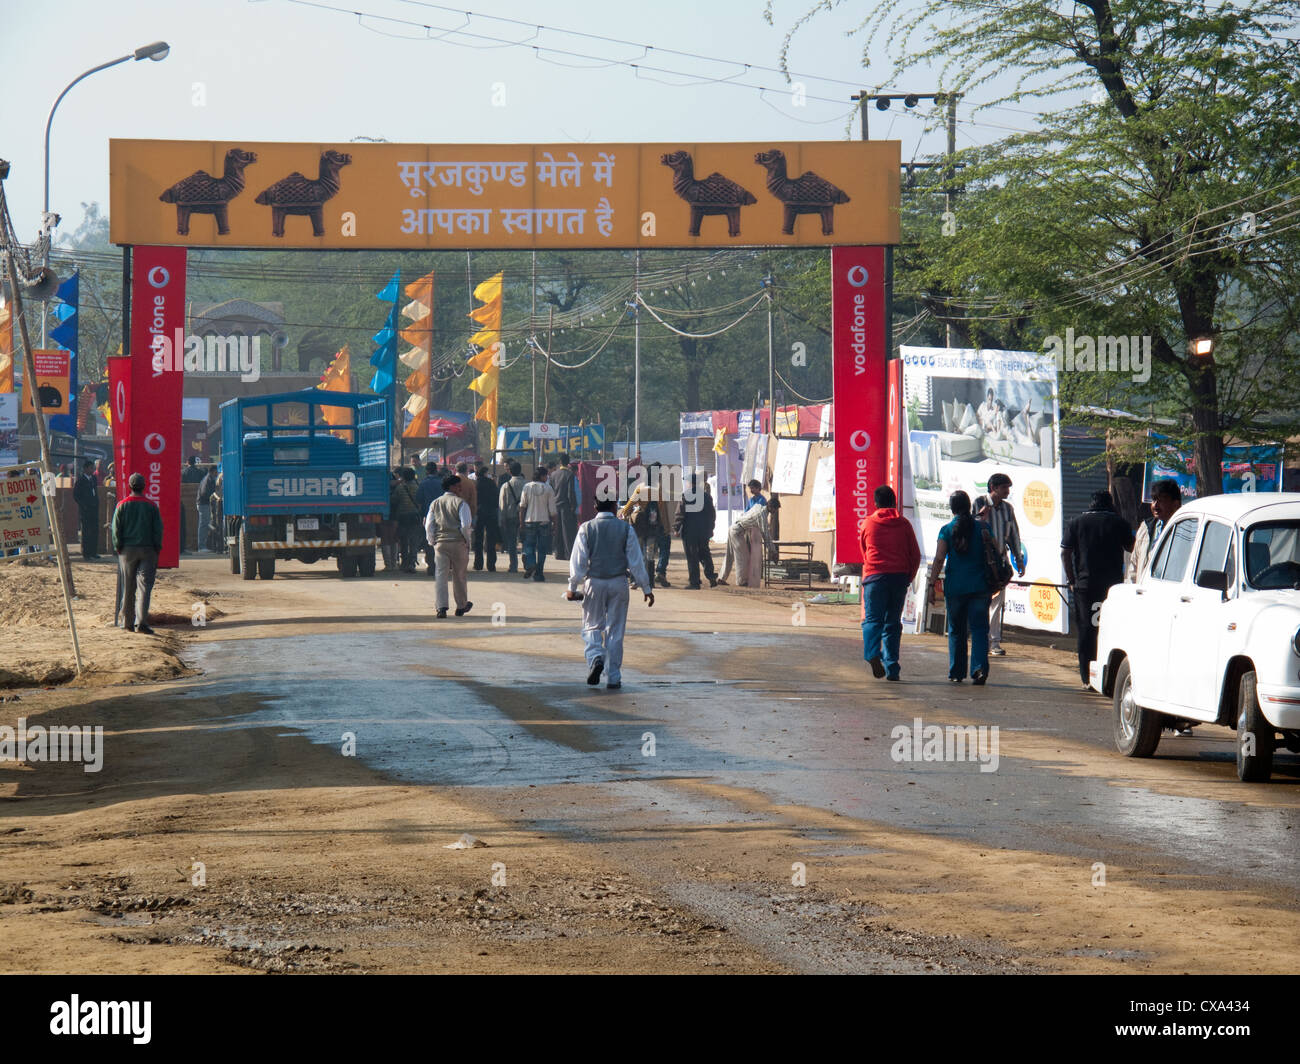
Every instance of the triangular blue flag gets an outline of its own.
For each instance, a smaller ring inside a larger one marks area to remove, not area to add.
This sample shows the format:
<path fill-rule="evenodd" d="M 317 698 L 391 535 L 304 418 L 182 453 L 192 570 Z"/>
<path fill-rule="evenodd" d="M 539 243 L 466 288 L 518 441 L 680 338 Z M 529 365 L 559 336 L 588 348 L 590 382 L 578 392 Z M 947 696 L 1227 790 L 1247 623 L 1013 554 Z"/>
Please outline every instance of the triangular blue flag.
<path fill-rule="evenodd" d="M 394 382 L 393 376 L 382 369 L 377 370 L 372 379 L 370 385 L 373 391 L 377 393 L 381 393 L 389 389 Z"/>
<path fill-rule="evenodd" d="M 79 300 L 79 271 L 76 271 L 60 284 L 56 292 L 57 298 L 66 303 L 77 304 Z"/>
<path fill-rule="evenodd" d="M 374 335 L 371 340 L 377 345 L 383 346 L 388 344 L 395 339 L 396 334 L 392 328 L 386 326 Z"/>
<path fill-rule="evenodd" d="M 399 296 L 399 286 L 400 270 L 394 272 L 394 274 L 390 281 L 376 296 L 379 300 L 390 302 L 396 302 Z"/>
<path fill-rule="evenodd" d="M 61 347 L 68 350 L 75 350 L 77 346 L 78 332 L 77 323 L 75 319 L 56 326 L 50 330 L 50 337 Z"/>
<path fill-rule="evenodd" d="M 56 317 L 62 322 L 75 317 L 78 312 L 78 306 L 66 303 L 60 303 L 55 306 L 53 311 Z"/>
<path fill-rule="evenodd" d="M 386 323 L 387 328 L 391 330 L 396 331 L 400 322 L 398 321 L 399 313 L 396 303 L 388 316 Z"/>

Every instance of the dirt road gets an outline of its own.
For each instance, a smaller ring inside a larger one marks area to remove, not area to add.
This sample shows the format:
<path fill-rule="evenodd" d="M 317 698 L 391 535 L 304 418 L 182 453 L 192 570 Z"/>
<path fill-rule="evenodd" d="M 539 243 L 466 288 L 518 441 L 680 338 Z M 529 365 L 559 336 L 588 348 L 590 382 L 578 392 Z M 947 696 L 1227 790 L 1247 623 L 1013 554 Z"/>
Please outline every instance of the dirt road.
<path fill-rule="evenodd" d="M 173 649 L 191 676 L 165 682 L 17 690 L 21 700 L 0 705 L 0 724 L 103 726 L 104 763 L 96 773 L 77 763 L 0 764 L 0 970 L 11 972 L 416 971 L 788 972 L 1293 972 L 1300 936 L 1296 888 L 1300 764 L 1285 757 L 1271 786 L 1236 783 L 1228 732 L 1212 728 L 1165 741 L 1154 761 L 1127 761 L 1112 752 L 1107 703 L 1075 692 L 1068 652 L 1010 645 L 986 689 L 948 687 L 939 639 L 908 638 L 901 685 L 874 681 L 863 664 L 855 607 L 806 606 L 797 592 L 684 591 L 682 573 L 649 610 L 634 596 L 622 692 L 585 686 L 576 605 L 563 602 L 559 572 L 540 585 L 505 574 L 472 574 L 470 616 L 431 621 L 432 581 L 421 574 L 344 582 L 321 566 L 285 565 L 271 584 L 231 578 L 221 559 L 199 559 L 165 578 L 180 601 L 202 591 L 207 626 L 185 625 L 137 656 L 143 676 Z M 997 765 L 895 760 L 894 729 L 917 722 L 999 727 Z M 125 632 L 91 632 L 89 653 Z M 467 832 L 487 845 L 448 849 Z"/>

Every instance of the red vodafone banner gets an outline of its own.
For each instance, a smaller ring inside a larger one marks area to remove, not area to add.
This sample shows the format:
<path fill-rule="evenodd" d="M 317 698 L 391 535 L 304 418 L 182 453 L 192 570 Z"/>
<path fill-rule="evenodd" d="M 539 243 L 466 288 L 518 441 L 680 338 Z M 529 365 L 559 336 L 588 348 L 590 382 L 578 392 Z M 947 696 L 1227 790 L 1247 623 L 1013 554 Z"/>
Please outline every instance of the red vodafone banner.
<path fill-rule="evenodd" d="M 127 480 L 131 471 L 130 440 L 130 383 L 131 361 L 129 357 L 113 356 L 107 359 L 108 367 L 110 416 L 113 436 L 114 468 L 116 490 L 119 501 L 128 495 Z"/>
<path fill-rule="evenodd" d="M 887 369 L 884 247 L 836 247 L 832 248 L 832 331 L 835 449 L 835 558 L 840 563 L 860 563 L 862 558 L 858 535 L 859 523 L 874 509 L 873 490 L 887 481 Z"/>
<path fill-rule="evenodd" d="M 129 460 L 146 478 L 145 495 L 160 507 L 164 526 L 164 542 L 158 565 L 163 568 L 178 567 L 179 557 L 180 480 L 184 458 L 182 447 L 183 347 L 175 341 L 182 336 L 185 323 L 185 286 L 186 252 L 185 248 L 140 246 L 133 249 L 131 320 L 130 384 L 127 388 Z"/>

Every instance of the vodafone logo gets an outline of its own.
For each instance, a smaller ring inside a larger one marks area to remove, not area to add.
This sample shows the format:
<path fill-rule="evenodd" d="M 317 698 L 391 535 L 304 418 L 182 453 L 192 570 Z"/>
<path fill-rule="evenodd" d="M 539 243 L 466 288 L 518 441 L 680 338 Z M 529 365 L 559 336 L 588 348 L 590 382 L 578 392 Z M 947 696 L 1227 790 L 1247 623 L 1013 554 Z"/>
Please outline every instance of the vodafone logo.
<path fill-rule="evenodd" d="M 866 285 L 869 279 L 869 275 L 867 269 L 861 265 L 854 265 L 847 270 L 846 275 L 846 279 L 850 285 L 860 288 Z"/>
<path fill-rule="evenodd" d="M 849 437 L 849 444 L 852 449 L 858 452 L 864 452 L 870 449 L 871 445 L 871 439 L 868 433 L 864 430 L 859 429 L 851 433 Z"/>
<path fill-rule="evenodd" d="M 124 382 L 119 381 L 117 385 L 115 396 L 115 408 L 119 423 L 126 418 L 126 391 Z"/>
<path fill-rule="evenodd" d="M 143 441 L 143 446 L 146 452 L 151 455 L 157 455 L 162 453 L 166 448 L 166 441 L 162 434 L 156 432 L 152 432 L 145 437 Z"/>
<path fill-rule="evenodd" d="M 148 284 L 157 289 L 165 288 L 170 283 L 170 272 L 164 267 L 160 265 L 150 269 L 147 275 Z"/>

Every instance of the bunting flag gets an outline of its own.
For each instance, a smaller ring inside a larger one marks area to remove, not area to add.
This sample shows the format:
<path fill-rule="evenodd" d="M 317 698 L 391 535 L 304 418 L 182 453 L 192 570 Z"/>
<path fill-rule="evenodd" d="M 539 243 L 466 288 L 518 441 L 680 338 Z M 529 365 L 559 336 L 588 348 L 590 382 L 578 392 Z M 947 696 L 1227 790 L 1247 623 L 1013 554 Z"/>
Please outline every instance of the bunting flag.
<path fill-rule="evenodd" d="M 52 430 L 75 435 L 78 429 L 78 389 L 79 313 L 79 270 L 74 272 L 58 286 L 56 297 L 60 302 L 54 307 L 54 312 L 60 323 L 49 331 L 52 341 L 69 352 L 69 380 L 68 384 L 69 414 L 52 415 L 49 424 Z"/>
<path fill-rule="evenodd" d="M 474 298 L 483 304 L 470 312 L 468 316 L 482 327 L 471 338 L 470 343 L 481 349 L 467 361 L 480 374 L 467 387 L 484 397 L 475 414 L 475 419 L 489 422 L 492 440 L 496 439 L 498 420 L 498 389 L 503 350 L 500 338 L 502 313 L 503 271 L 475 286 Z"/>
<path fill-rule="evenodd" d="M 372 337 L 376 347 L 369 362 L 376 370 L 370 383 L 371 390 L 381 395 L 394 385 L 396 378 L 396 355 L 398 332 L 400 268 L 384 288 L 375 297 L 384 302 L 391 302 L 392 306 L 382 329 Z"/>
<path fill-rule="evenodd" d="M 400 358 L 412 370 L 402 384 L 410 395 L 403 409 L 412 416 L 402 435 L 407 438 L 425 438 L 429 436 L 430 380 L 429 369 L 433 330 L 434 270 L 426 275 L 408 284 L 403 292 L 410 301 L 402 311 L 402 315 L 415 320 L 399 332 L 400 339 L 411 346 Z"/>
<path fill-rule="evenodd" d="M 326 391 L 347 393 L 351 391 L 350 347 L 345 344 L 336 354 L 334 358 L 321 376 L 317 388 Z M 348 409 L 340 406 L 321 406 L 320 411 L 321 420 L 326 424 L 333 426 L 345 426 L 350 424 L 350 413 Z M 334 428 L 331 434 L 347 439 L 350 430 Z"/>
<path fill-rule="evenodd" d="M 13 350 L 13 332 L 10 308 L 6 307 L 0 308 L 0 394 L 10 393 L 14 391 Z"/>

